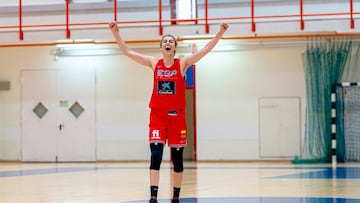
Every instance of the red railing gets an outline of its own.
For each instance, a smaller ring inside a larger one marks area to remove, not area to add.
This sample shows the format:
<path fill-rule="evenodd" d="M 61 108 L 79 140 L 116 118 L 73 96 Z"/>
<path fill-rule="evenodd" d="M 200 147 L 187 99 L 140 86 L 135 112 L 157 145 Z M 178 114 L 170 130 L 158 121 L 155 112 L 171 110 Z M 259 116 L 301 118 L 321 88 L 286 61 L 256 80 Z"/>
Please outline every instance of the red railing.
<path fill-rule="evenodd" d="M 251 0 L 251 24 L 252 32 L 255 32 L 256 31 L 255 16 L 255 0 Z"/>
<path fill-rule="evenodd" d="M 353 0 L 350 0 L 350 25 L 351 29 L 354 29 L 355 25 L 354 19 L 353 16 L 354 12 L 353 11 Z"/>
<path fill-rule="evenodd" d="M 114 3 L 114 21 L 117 21 L 117 1 L 115 0 Z"/>
<path fill-rule="evenodd" d="M 69 23 L 70 25 L 69 20 L 69 2 L 70 4 L 69 0 L 66 0 L 66 38 L 69 39 L 70 39 L 70 30 L 69 25 L 70 27 Z"/>
<path fill-rule="evenodd" d="M 162 21 L 163 21 L 162 16 L 162 0 L 159 0 L 159 35 L 162 35 L 163 34 L 163 30 Z"/>
<path fill-rule="evenodd" d="M 205 0 L 205 33 L 209 33 L 209 29 L 208 18 L 208 0 Z"/>
<path fill-rule="evenodd" d="M 303 17 L 303 0 L 300 0 L 300 28 L 302 31 L 303 29 L 304 31 L 305 25 Z"/>
<path fill-rule="evenodd" d="M 159 15 L 158 19 L 150 20 L 144 20 L 122 21 L 121 22 L 117 21 L 117 1 L 115 0 L 113 9 L 114 13 L 114 21 L 116 21 L 120 24 L 135 24 L 158 23 L 159 35 L 163 35 L 163 24 L 167 22 L 172 23 L 172 22 L 193 21 L 197 22 L 202 21 L 204 22 L 204 27 L 205 33 L 209 33 L 209 21 L 228 20 L 249 20 L 251 24 L 251 31 L 256 33 L 256 20 L 259 19 L 299 18 L 299 25 L 301 30 L 305 30 L 305 22 L 304 17 L 318 17 L 325 16 L 323 17 L 336 16 L 349 16 L 350 26 L 351 30 L 355 28 L 355 24 L 354 15 L 360 14 L 360 12 L 354 12 L 354 4 L 353 0 L 349 0 L 349 12 L 315 13 L 309 14 L 305 14 L 303 9 L 304 5 L 303 0 L 299 0 L 299 14 L 273 15 L 267 15 L 265 16 L 255 15 L 255 0 L 250 0 L 250 16 L 238 16 L 234 17 L 214 18 L 209 18 L 209 5 L 208 0 L 204 0 L 204 4 L 205 11 L 204 18 L 198 18 L 189 20 L 185 20 L 163 19 L 162 12 L 163 3 L 162 0 L 159 0 L 158 5 L 158 9 Z M 70 39 L 71 35 L 70 27 L 79 26 L 97 25 L 101 25 L 108 24 L 108 22 L 94 22 L 74 23 L 70 23 L 70 19 L 69 8 L 70 0 L 66 0 L 65 24 L 41 24 L 23 25 L 23 4 L 22 0 L 19 0 L 19 25 L 7 26 L 0 26 L 0 32 L 2 28 L 3 29 L 7 29 L 18 28 L 19 32 L 19 40 L 24 40 L 23 28 L 48 27 L 65 27 L 66 31 L 66 38 Z"/>
<path fill-rule="evenodd" d="M 23 40 L 23 36 L 22 23 L 22 0 L 19 0 L 19 39 L 22 40 Z"/>

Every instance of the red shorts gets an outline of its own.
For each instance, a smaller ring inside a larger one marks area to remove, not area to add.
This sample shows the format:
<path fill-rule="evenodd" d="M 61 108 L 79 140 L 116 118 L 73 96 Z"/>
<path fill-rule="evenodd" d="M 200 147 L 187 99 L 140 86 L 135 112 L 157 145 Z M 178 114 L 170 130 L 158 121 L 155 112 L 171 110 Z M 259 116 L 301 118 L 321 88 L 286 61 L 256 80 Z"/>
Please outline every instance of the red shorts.
<path fill-rule="evenodd" d="M 168 140 L 168 146 L 173 147 L 182 147 L 186 146 L 187 142 L 187 130 L 185 110 L 168 111 L 160 110 L 156 110 L 152 109 L 150 114 L 149 135 L 149 139 L 150 143 L 159 142 L 165 144 Z"/>

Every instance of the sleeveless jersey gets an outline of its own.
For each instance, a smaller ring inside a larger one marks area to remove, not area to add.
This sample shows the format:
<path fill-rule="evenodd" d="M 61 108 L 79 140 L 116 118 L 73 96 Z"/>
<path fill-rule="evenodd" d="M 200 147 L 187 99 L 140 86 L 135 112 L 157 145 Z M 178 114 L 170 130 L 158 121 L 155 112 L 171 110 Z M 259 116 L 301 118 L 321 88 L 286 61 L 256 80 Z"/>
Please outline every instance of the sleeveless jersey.
<path fill-rule="evenodd" d="M 185 78 L 181 75 L 180 66 L 180 60 L 176 59 L 171 67 L 166 67 L 164 63 L 163 59 L 160 59 L 155 66 L 153 84 L 153 90 L 150 102 L 149 107 L 153 109 L 163 110 L 165 111 L 172 110 L 185 109 Z"/>

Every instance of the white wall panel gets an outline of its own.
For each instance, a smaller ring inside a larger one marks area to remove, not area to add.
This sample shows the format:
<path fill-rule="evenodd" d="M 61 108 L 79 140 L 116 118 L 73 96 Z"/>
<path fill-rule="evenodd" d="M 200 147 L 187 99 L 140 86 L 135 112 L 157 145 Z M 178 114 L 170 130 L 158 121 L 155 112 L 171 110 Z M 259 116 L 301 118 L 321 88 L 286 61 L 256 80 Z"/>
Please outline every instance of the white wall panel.
<path fill-rule="evenodd" d="M 250 160 L 259 159 L 258 97 L 299 97 L 301 102 L 301 128 L 304 128 L 305 106 L 306 98 L 304 73 L 301 55 L 306 50 L 306 40 L 289 39 L 263 40 L 249 40 L 227 41 L 232 45 L 236 45 L 236 50 L 223 52 L 218 50 L 227 44 L 219 44 L 217 48 L 196 65 L 197 95 L 198 160 Z M 17 29 L 0 28 L 0 46 L 0 59 L 1 63 L 0 75 L 10 80 L 12 90 L 0 93 L 2 108 L 2 118 L 0 142 L 1 147 L 0 160 L 20 160 L 21 138 L 20 72 L 25 69 L 59 69 L 77 65 L 91 64 L 96 67 L 97 117 L 97 159 L 102 160 L 149 160 L 147 140 L 148 122 L 148 102 L 150 97 L 152 82 L 151 70 L 136 64 L 123 56 L 57 57 L 53 55 L 56 46 L 29 46 L 5 47 L 9 43 L 42 43 L 66 39 L 65 27 L 50 27 L 46 28 L 24 28 L 24 41 L 20 41 Z M 278 20 L 271 22 L 264 20 L 256 20 L 256 35 L 326 32 L 359 32 L 359 20 L 355 20 L 355 29 L 350 29 L 349 19 L 345 18 L 330 18 L 309 20 L 305 20 L 305 30 L 301 32 L 299 19 Z M 106 23 L 101 25 L 80 27 L 76 26 L 70 27 L 72 39 L 93 39 L 99 41 L 114 41 Z M 157 22 L 150 26 L 138 25 L 121 25 L 120 28 L 125 40 L 156 40 L 160 38 Z M 149 6 L 149 12 L 142 13 L 144 8 L 132 9 L 123 1 L 119 1 L 118 21 L 123 21 L 157 18 L 157 7 Z M 97 12 L 93 15 L 77 7 L 70 19 L 71 22 L 96 21 L 112 21 L 112 9 L 102 8 L 105 13 Z M 164 32 L 177 36 L 200 35 L 205 34 L 205 27 L 202 22 L 198 25 L 164 26 Z M 241 20 L 237 23 L 229 19 L 230 27 L 226 34 L 228 36 L 252 36 L 250 20 Z M 222 16 L 250 15 L 247 8 L 234 9 L 217 4 L 209 8 L 211 17 Z M 55 13 L 43 16 L 31 15 L 29 9 L 25 23 L 65 23 L 65 17 Z M 1 26 L 18 23 L 18 16 L 13 14 L 11 10 L 0 8 Z M 311 9 L 326 7 L 327 11 L 346 10 L 347 1 L 340 5 L 331 1 L 324 7 L 322 1 L 312 1 Z M 279 3 L 274 4 L 259 4 L 258 12 L 270 15 Z M 139 44 L 136 46 L 153 47 L 145 50 L 147 55 L 159 56 L 158 43 L 154 44 Z M 284 7 L 278 13 L 296 12 L 297 5 L 290 3 Z M 218 21 L 210 21 L 210 35 L 215 34 L 220 27 L 216 24 L 211 24 Z M 0 0 L 0 5 L 4 6 L 8 5 L 8 1 Z M 200 6 L 199 17 L 205 14 Z M 353 8 L 359 10 L 359 5 L 357 1 Z M 248 5 L 247 1 L 240 1 L 241 5 Z M 306 11 L 313 12 L 309 7 L 305 7 Z M 188 49 L 180 54 L 188 54 Z M 135 1 L 140 2 L 155 3 L 148 1 Z M 168 14 L 164 14 L 164 18 L 169 18 Z"/>

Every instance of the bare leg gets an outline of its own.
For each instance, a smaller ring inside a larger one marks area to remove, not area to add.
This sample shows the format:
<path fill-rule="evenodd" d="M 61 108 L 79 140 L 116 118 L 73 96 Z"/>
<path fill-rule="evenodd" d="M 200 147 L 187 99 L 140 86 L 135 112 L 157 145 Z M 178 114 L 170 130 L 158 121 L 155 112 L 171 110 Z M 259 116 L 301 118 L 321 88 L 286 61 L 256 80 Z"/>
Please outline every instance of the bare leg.
<path fill-rule="evenodd" d="M 173 187 L 180 188 L 181 188 L 182 180 L 183 176 L 183 172 L 176 172 L 172 171 L 173 181 Z"/>
<path fill-rule="evenodd" d="M 150 170 L 150 185 L 153 186 L 158 186 L 159 184 L 159 170 Z"/>

